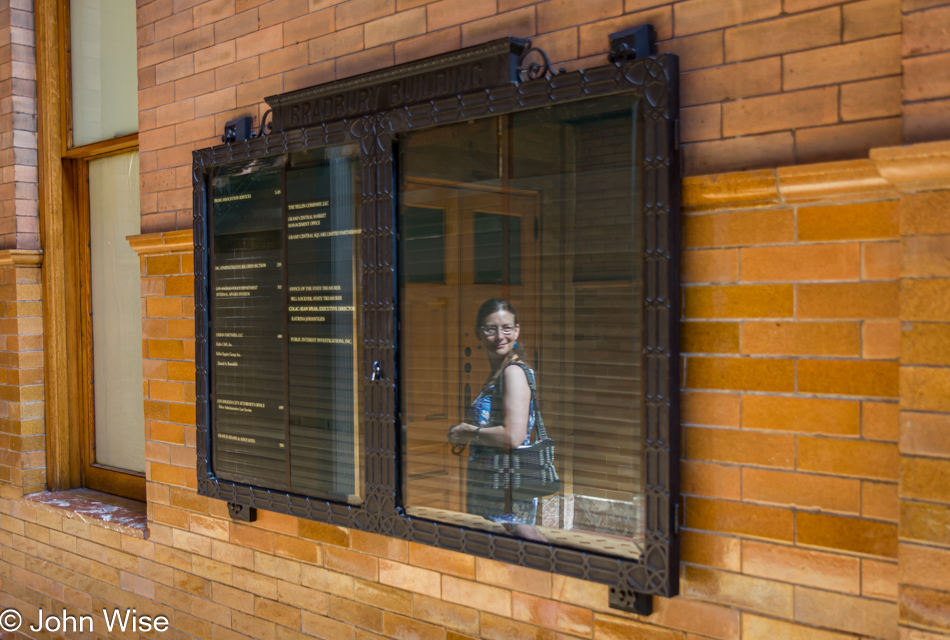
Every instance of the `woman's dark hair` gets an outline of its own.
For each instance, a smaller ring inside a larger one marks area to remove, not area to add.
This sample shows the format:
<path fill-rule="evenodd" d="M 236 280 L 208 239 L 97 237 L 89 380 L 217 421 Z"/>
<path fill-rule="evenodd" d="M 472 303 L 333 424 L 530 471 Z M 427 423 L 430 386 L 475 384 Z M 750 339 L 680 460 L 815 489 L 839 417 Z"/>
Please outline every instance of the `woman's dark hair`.
<path fill-rule="evenodd" d="M 513 306 L 509 301 L 498 298 L 492 298 L 485 301 L 480 307 L 477 313 L 475 327 L 477 334 L 480 334 L 483 323 L 487 317 L 500 311 L 506 311 L 512 314 L 515 324 L 517 324 L 517 312 Z M 508 354 L 498 369 L 487 382 L 492 385 L 500 376 L 502 371 L 510 364 L 516 360 L 524 361 L 524 356 L 525 352 L 522 344 L 516 343 L 516 345 Z"/>

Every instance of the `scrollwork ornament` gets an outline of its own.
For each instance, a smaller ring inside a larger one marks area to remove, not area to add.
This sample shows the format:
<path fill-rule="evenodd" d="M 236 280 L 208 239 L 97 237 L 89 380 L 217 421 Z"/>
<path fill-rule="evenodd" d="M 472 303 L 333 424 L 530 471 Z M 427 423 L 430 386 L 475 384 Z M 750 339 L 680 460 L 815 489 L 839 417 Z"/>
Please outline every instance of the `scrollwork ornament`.
<path fill-rule="evenodd" d="M 552 71 L 550 61 L 546 53 L 543 49 L 533 47 L 530 40 L 526 40 L 526 45 L 518 60 L 518 74 L 521 81 L 528 81 L 546 77 L 550 77 L 563 72 L 564 70 L 560 69 L 556 72 Z"/>

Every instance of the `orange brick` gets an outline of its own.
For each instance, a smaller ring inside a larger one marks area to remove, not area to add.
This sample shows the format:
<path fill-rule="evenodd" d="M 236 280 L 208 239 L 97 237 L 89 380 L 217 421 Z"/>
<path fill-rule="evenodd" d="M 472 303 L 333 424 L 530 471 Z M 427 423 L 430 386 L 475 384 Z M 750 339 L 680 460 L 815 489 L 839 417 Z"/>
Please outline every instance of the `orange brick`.
<path fill-rule="evenodd" d="M 897 487 L 897 483 L 884 483 L 862 482 L 862 504 L 861 515 L 868 518 L 897 522 L 899 518 L 899 505 Z"/>
<path fill-rule="evenodd" d="M 891 558 L 896 558 L 898 553 L 897 525 L 874 521 L 815 513 L 797 512 L 795 523 L 797 533 L 796 542 L 801 545 L 820 547 Z"/>
<path fill-rule="evenodd" d="M 691 427 L 684 430 L 684 456 L 689 459 L 788 468 L 794 467 L 794 436 L 724 429 L 714 429 Z"/>
<path fill-rule="evenodd" d="M 149 357 L 153 358 L 171 360 L 180 360 L 183 356 L 183 342 L 180 340 L 157 340 L 147 340 L 147 346 Z"/>
<path fill-rule="evenodd" d="M 379 559 L 379 575 L 378 579 L 380 583 L 401 589 L 437 598 L 441 596 L 440 576 L 437 572 L 387 560 Z"/>
<path fill-rule="evenodd" d="M 854 514 L 860 513 L 861 503 L 861 483 L 856 480 L 806 474 L 782 472 L 761 469 L 743 468 L 742 473 L 742 498 L 747 501 L 766 503 L 776 505 Z"/>
<path fill-rule="evenodd" d="M 930 368 L 905 366 L 900 369 L 901 402 L 902 409 L 924 411 L 950 412 L 950 370 L 943 368 Z"/>
<path fill-rule="evenodd" d="M 687 565 L 684 569 L 681 590 L 686 597 L 710 601 L 723 605 L 785 617 L 791 617 L 792 609 L 793 589 L 792 585 L 745 575 L 712 570 L 695 566 Z M 765 635 L 749 635 L 745 637 L 755 638 L 782 637 Z M 748 617 L 749 613 L 743 613 L 742 618 Z"/>
<path fill-rule="evenodd" d="M 351 0 L 340 4 L 336 8 L 336 29 L 342 29 L 357 24 L 363 23 L 394 13 L 395 9 L 395 0 Z"/>
<path fill-rule="evenodd" d="M 793 512 L 785 509 L 729 501 L 711 500 L 703 498 L 689 497 L 686 501 L 686 524 L 688 528 L 714 532 L 729 533 L 744 536 L 787 541 L 791 542 L 793 537 Z"/>
<path fill-rule="evenodd" d="M 740 612 L 730 608 L 681 598 L 663 598 L 655 600 L 655 608 L 649 619 L 651 624 L 677 629 L 688 632 L 695 632 L 716 638 L 738 638 Z M 688 638 L 693 639 L 697 636 L 689 635 Z"/>
<path fill-rule="evenodd" d="M 898 237 L 898 201 L 884 201 L 868 203 L 803 207 L 798 210 L 798 236 L 801 241 L 856 240 L 859 239 L 890 239 Z"/>
<path fill-rule="evenodd" d="M 281 535 L 275 535 L 275 552 L 277 555 L 291 558 L 315 564 L 321 563 L 322 559 L 321 547 L 312 542 L 294 537 Z"/>
<path fill-rule="evenodd" d="M 673 13 L 670 5 L 651 8 L 633 13 L 627 13 L 620 17 L 579 25 L 579 57 L 586 58 L 596 56 L 595 60 L 603 60 L 604 48 L 603 43 L 609 34 L 623 29 L 632 21 L 642 24 L 648 23 L 654 25 L 658 41 L 666 40 L 672 38 L 673 24 Z M 565 66 L 570 72 L 583 66 L 576 63 L 570 63 Z M 530 7 L 526 7 L 521 11 L 530 11 Z M 465 30 L 463 26 L 463 44 Z M 593 64 L 603 64 L 598 61 Z"/>
<path fill-rule="evenodd" d="M 476 576 L 478 582 L 485 583 L 535 595 L 541 597 L 550 598 L 552 593 L 551 574 L 545 574 L 530 568 L 514 566 L 508 563 L 480 558 L 476 558 Z"/>
<path fill-rule="evenodd" d="M 684 287 L 684 316 L 691 318 L 746 318 L 791 317 L 794 311 L 794 294 L 792 285 L 778 284 L 780 285 L 748 285 Z"/>
<path fill-rule="evenodd" d="M 910 320 L 945 322 L 950 320 L 950 300 L 939 298 L 950 294 L 950 279 L 933 279 L 931 280 L 909 280 L 904 282 L 901 293 L 901 320 Z"/>
<path fill-rule="evenodd" d="M 154 482 L 179 486 L 197 489 L 197 481 L 195 469 L 176 467 L 158 463 L 150 463 L 150 470 L 149 479 Z"/>
<path fill-rule="evenodd" d="M 787 355 L 859 355 L 861 351 L 861 325 L 857 323 L 811 322 L 744 322 L 741 331 L 742 354 Z"/>
<path fill-rule="evenodd" d="M 715 426 L 739 427 L 739 396 L 735 394 L 694 392 L 684 391 L 681 395 L 681 421 L 685 424 Z"/>
<path fill-rule="evenodd" d="M 724 62 L 723 32 L 710 32 L 687 37 L 668 40 L 656 43 L 659 53 L 676 53 L 679 57 L 680 71 L 688 71 L 700 68 L 719 66 Z"/>
<path fill-rule="evenodd" d="M 901 449 L 904 453 L 928 456 L 950 458 L 950 415 L 919 413 L 902 411 L 900 415 L 900 433 Z"/>
<path fill-rule="evenodd" d="M 380 45 L 401 40 L 426 33 L 426 9 L 421 7 L 416 9 L 402 12 L 367 23 L 364 27 L 364 41 L 366 49 Z"/>
<path fill-rule="evenodd" d="M 742 547 L 743 572 L 754 576 L 847 593 L 859 593 L 861 580 L 861 561 L 856 558 L 780 545 L 767 544 L 744 540 Z"/>
<path fill-rule="evenodd" d="M 873 80 L 846 84 L 841 86 L 841 111 L 842 119 L 846 121 L 855 120 L 862 120 L 901 115 L 901 86 L 900 77 L 895 76 Z"/>
<path fill-rule="evenodd" d="M 898 567 L 897 563 L 863 559 L 861 563 L 862 567 L 862 595 L 870 597 L 896 601 L 898 596 Z"/>
<path fill-rule="evenodd" d="M 778 56 L 764 59 L 712 67 L 686 73 L 680 75 L 681 103 L 684 108 L 704 104 L 714 104 L 736 99 L 744 99 L 771 94 L 781 91 L 780 75 L 781 71 L 781 61 Z"/>
<path fill-rule="evenodd" d="M 681 471 L 681 493 L 691 495 L 736 500 L 741 499 L 741 479 L 739 467 L 683 460 L 680 465 Z"/>
<path fill-rule="evenodd" d="M 408 562 L 408 544 L 404 541 L 377 534 L 370 533 L 354 530 L 350 530 L 350 546 L 354 551 L 358 551 L 379 557 L 383 557 L 396 562 Z"/>
<path fill-rule="evenodd" d="M 796 51 L 811 49 L 840 42 L 841 26 L 840 13 L 838 7 L 821 11 L 817 11 L 725 30 L 725 56 L 727 62 L 757 58 Z"/>
<path fill-rule="evenodd" d="M 150 256 L 146 258 L 146 273 L 149 275 L 176 275 L 181 273 L 181 263 L 180 256 L 176 255 L 162 255 L 158 256 Z"/>
<path fill-rule="evenodd" d="M 785 247 L 771 247 L 749 248 L 741 250 L 742 273 L 741 280 L 745 282 L 793 282 L 831 280 L 857 280 L 860 276 L 860 247 L 857 243 L 841 244 L 800 245 Z"/>
<path fill-rule="evenodd" d="M 899 3 L 894 0 L 867 0 L 843 6 L 844 30 L 844 37 L 845 41 L 864 39 L 892 33 L 901 33 L 901 8 Z"/>
<path fill-rule="evenodd" d="M 417 638 L 420 640 L 442 640 L 446 635 L 446 631 L 439 627 L 414 620 L 410 618 L 393 614 L 386 614 L 384 621 L 384 627 L 383 631 L 386 637 L 395 638 Z"/>
<path fill-rule="evenodd" d="M 901 36 L 887 36 L 857 42 L 827 47 L 786 55 L 783 59 L 783 87 L 787 90 L 901 74 L 901 67 L 899 53 Z"/>
<path fill-rule="evenodd" d="M 798 362 L 798 386 L 800 392 L 863 396 L 898 397 L 898 363 L 890 361 L 845 361 L 823 360 L 804 360 Z"/>
<path fill-rule="evenodd" d="M 864 244 L 862 250 L 862 278 L 866 280 L 893 280 L 899 278 L 901 274 L 901 250 L 899 242 L 876 243 Z"/>
<path fill-rule="evenodd" d="M 832 284 L 808 284 L 796 285 L 797 301 L 796 316 L 800 318 L 831 319 L 844 318 L 896 318 L 899 310 L 898 299 L 900 286 L 895 282 Z"/>
<path fill-rule="evenodd" d="M 739 324 L 726 322 L 682 322 L 681 327 L 681 353 L 739 353 Z"/>
<path fill-rule="evenodd" d="M 739 571 L 741 563 L 741 542 L 738 538 L 687 530 L 681 533 L 681 560 L 685 562 L 734 571 Z"/>
<path fill-rule="evenodd" d="M 302 611 L 302 615 L 301 630 L 308 635 L 325 640 L 352 640 L 354 637 L 354 629 L 351 625 L 306 611 Z"/>
<path fill-rule="evenodd" d="M 785 92 L 775 95 L 751 98 L 723 104 L 723 136 L 728 137 L 829 124 L 837 121 L 838 107 L 838 87 L 825 87 L 797 92 Z"/>
<path fill-rule="evenodd" d="M 762 617 L 750 614 L 743 614 L 741 628 L 743 637 L 756 638 L 787 638 L 791 640 L 851 640 L 846 636 L 838 632 L 821 630 L 810 626 L 804 626 L 797 623 Z"/>
<path fill-rule="evenodd" d="M 237 523 L 232 523 L 230 530 L 230 542 L 237 545 L 248 547 L 269 553 L 273 553 L 274 539 L 274 534 L 268 531 L 264 531 L 252 526 L 244 525 Z"/>
<path fill-rule="evenodd" d="M 780 0 L 765 0 L 753 3 L 730 3 L 725 5 L 715 0 L 690 0 L 674 6 L 675 35 L 679 37 L 693 33 L 709 31 L 734 25 L 757 21 L 779 15 L 782 9 Z"/>
<path fill-rule="evenodd" d="M 684 216 L 684 243 L 687 248 L 738 246 L 762 244 L 789 243 L 795 241 L 795 232 L 794 211 L 787 209 L 752 211 Z"/>
<path fill-rule="evenodd" d="M 862 402 L 862 434 L 864 438 L 875 440 L 883 440 L 893 442 L 897 442 L 899 435 L 899 405 L 895 403 Z"/>
<path fill-rule="evenodd" d="M 691 357 L 687 359 L 686 376 L 686 386 L 695 389 L 712 389 L 789 392 L 794 391 L 794 361 L 785 359 L 721 358 Z"/>
<path fill-rule="evenodd" d="M 709 283 L 736 282 L 738 278 L 738 251 L 734 250 L 721 250 L 687 251 L 682 254 L 682 283 Z"/>
<path fill-rule="evenodd" d="M 713 140 L 721 137 L 721 104 L 714 104 L 682 109 L 680 113 L 680 143 L 686 143 L 704 140 Z"/>
<path fill-rule="evenodd" d="M 944 53 L 916 58 L 905 59 L 903 63 L 904 67 L 903 83 L 903 100 L 908 101 L 918 101 L 937 98 L 942 98 L 948 96 L 948 83 L 950 83 L 950 74 L 947 70 L 950 54 Z"/>
<path fill-rule="evenodd" d="M 885 480 L 897 480 L 899 452 L 895 443 L 886 443 L 811 437 L 799 437 L 797 451 L 798 469 L 818 472 Z"/>
<path fill-rule="evenodd" d="M 416 543 L 410 542 L 409 547 L 409 553 L 410 563 L 417 566 L 438 571 L 444 574 L 450 574 L 471 579 L 475 579 L 475 558 L 471 556 Z"/>
<path fill-rule="evenodd" d="M 537 32 L 534 7 L 525 7 L 525 8 L 462 24 L 462 46 L 466 47 L 485 42 L 511 34 L 516 37 L 533 37 Z M 657 24 L 657 33 L 663 33 L 663 25 Z M 584 36 L 582 31 L 581 40 L 581 47 L 584 47 Z"/>
<path fill-rule="evenodd" d="M 334 594 L 349 598 L 353 597 L 355 579 L 351 576 L 308 565 L 301 565 L 301 582 L 304 586 L 321 592 Z"/>
<path fill-rule="evenodd" d="M 374 557 L 335 547 L 326 547 L 324 551 L 324 561 L 327 568 L 332 570 L 339 571 L 374 581 L 379 580 L 379 560 Z"/>
<path fill-rule="evenodd" d="M 383 613 L 380 609 L 334 596 L 330 596 L 328 600 L 328 616 L 364 629 L 380 633 L 383 629 Z"/>
<path fill-rule="evenodd" d="M 455 27 L 431 33 L 416 38 L 400 41 L 395 44 L 395 64 L 400 64 L 452 51 L 461 47 L 461 31 L 459 27 Z"/>
<path fill-rule="evenodd" d="M 950 277 L 950 234 L 918 236 L 904 237 L 901 258 L 903 262 L 902 274 L 906 277 Z"/>
<path fill-rule="evenodd" d="M 300 519 L 298 522 L 299 534 L 302 537 L 322 543 L 343 547 L 348 547 L 350 543 L 348 531 L 344 528 L 309 520 Z"/>

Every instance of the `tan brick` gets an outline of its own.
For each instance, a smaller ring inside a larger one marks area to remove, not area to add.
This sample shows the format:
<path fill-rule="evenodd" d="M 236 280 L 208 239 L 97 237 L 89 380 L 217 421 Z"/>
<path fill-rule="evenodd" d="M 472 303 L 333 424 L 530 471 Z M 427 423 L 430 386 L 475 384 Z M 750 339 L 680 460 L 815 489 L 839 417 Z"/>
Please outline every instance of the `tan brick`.
<path fill-rule="evenodd" d="M 785 55 L 783 59 L 783 87 L 787 90 L 894 75 L 900 74 L 900 60 L 899 56 L 900 36 L 888 36 Z"/>
<path fill-rule="evenodd" d="M 738 266 L 739 252 L 734 249 L 719 250 L 687 251 L 682 253 L 681 278 L 682 283 L 713 283 L 736 282 L 738 278 Z"/>
<path fill-rule="evenodd" d="M 639 640 L 678 640 L 683 637 L 682 633 L 627 619 L 599 614 L 594 621 L 594 634 L 596 638 L 606 640 L 624 640 L 635 637 Z M 528 635 L 533 629 L 524 629 L 524 625 L 505 624 L 505 621 L 496 618 L 492 620 L 494 628 L 492 638 L 522 638 L 536 640 L 548 640 L 547 636 L 538 634 Z"/>
<path fill-rule="evenodd" d="M 862 279 L 867 280 L 895 280 L 900 277 L 901 269 L 901 250 L 899 241 L 887 242 L 865 243 L 862 248 Z"/>
<path fill-rule="evenodd" d="M 511 617 L 511 592 L 507 590 L 460 579 L 450 576 L 442 576 L 442 599 L 456 604 L 460 604 L 507 617 Z"/>
<path fill-rule="evenodd" d="M 526 8 L 462 24 L 462 47 L 468 47 L 510 34 L 516 37 L 533 37 L 537 32 L 535 21 L 535 12 L 533 7 L 524 7 Z"/>
<path fill-rule="evenodd" d="M 446 635 L 446 631 L 439 627 L 414 620 L 410 618 L 389 613 L 384 618 L 384 627 L 383 632 L 387 637 L 398 638 L 411 638 L 421 640 L 442 640 Z"/>
<path fill-rule="evenodd" d="M 549 628 L 558 631 L 587 636 L 591 633 L 593 618 L 592 612 L 588 609 L 565 603 L 557 603 L 550 600 L 523 593 L 515 592 L 512 596 L 512 614 L 515 619 L 531 624 Z"/>
<path fill-rule="evenodd" d="M 841 11 L 836 7 L 820 11 L 811 12 L 725 30 L 725 58 L 727 62 L 758 58 L 779 54 L 815 48 L 840 42 L 841 34 Z"/>
<path fill-rule="evenodd" d="M 791 317 L 793 313 L 793 286 L 784 284 L 771 285 L 706 286 L 698 287 L 685 287 L 684 292 L 684 316 L 688 318 L 746 318 Z"/>
<path fill-rule="evenodd" d="M 749 576 L 687 565 L 683 572 L 682 593 L 687 597 L 714 602 L 718 604 L 785 617 L 791 617 L 793 610 L 793 589 L 791 585 Z M 750 635 L 746 637 L 756 638 L 781 637 L 765 635 Z M 748 613 L 743 613 L 743 618 L 747 617 Z"/>
<path fill-rule="evenodd" d="M 553 0 L 553 1 L 540 4 L 537 8 L 538 16 L 538 31 L 542 33 L 551 32 L 582 24 L 603 20 L 621 15 L 624 11 L 623 0 L 592 0 L 581 5 L 569 0 Z"/>
<path fill-rule="evenodd" d="M 898 303 L 899 285 L 895 282 L 868 282 L 863 283 L 829 284 L 808 284 L 796 285 L 796 317 L 819 319 L 865 319 L 890 319 L 897 318 L 899 309 Z"/>
<path fill-rule="evenodd" d="M 674 10 L 675 27 L 674 32 L 677 37 L 770 18 L 781 13 L 781 0 L 763 0 L 755 2 L 732 1 L 724 3 L 713 0 L 690 0 L 675 5 Z"/>
<path fill-rule="evenodd" d="M 945 481 L 947 472 L 950 471 L 950 461 L 942 459 L 930 459 L 905 456 L 901 459 L 900 478 L 900 497 L 944 503 L 950 503 L 950 487 Z"/>
<path fill-rule="evenodd" d="M 885 480 L 896 480 L 898 471 L 898 452 L 895 444 L 887 443 L 808 437 L 799 437 L 797 452 L 798 469 L 811 471 Z"/>
<path fill-rule="evenodd" d="M 789 209 L 722 213 L 684 217 L 685 246 L 691 248 L 741 246 L 764 244 L 791 243 L 795 241 L 795 221 L 794 212 Z"/>
<path fill-rule="evenodd" d="M 364 47 L 371 48 L 380 45 L 405 39 L 426 33 L 426 9 L 421 7 L 417 9 L 402 12 L 367 23 L 364 27 Z"/>
<path fill-rule="evenodd" d="M 927 456 L 950 458 L 950 416 L 939 414 L 931 414 L 902 411 L 900 415 L 900 444 L 902 452 Z"/>
<path fill-rule="evenodd" d="M 741 332 L 742 353 L 749 354 L 784 355 L 859 355 L 861 350 L 861 325 L 857 323 L 817 322 L 743 322 Z"/>
<path fill-rule="evenodd" d="M 723 32 L 718 31 L 668 40 L 656 44 L 659 53 L 676 53 L 679 57 L 680 70 L 684 72 L 702 68 L 718 66 L 722 64 L 724 60 Z"/>
<path fill-rule="evenodd" d="M 412 565 L 434 570 L 444 574 L 449 574 L 475 580 L 475 557 L 467 555 L 416 543 L 410 542 L 409 547 L 409 558 Z"/>
<path fill-rule="evenodd" d="M 898 201 L 889 201 L 836 205 L 810 206 L 799 208 L 797 221 L 798 237 L 800 241 L 813 242 L 840 240 L 875 239 L 896 239 L 899 235 L 899 218 Z"/>
<path fill-rule="evenodd" d="M 868 518 L 897 522 L 899 518 L 899 505 L 897 483 L 878 483 L 864 481 L 862 485 L 862 501 L 861 516 Z"/>
<path fill-rule="evenodd" d="M 477 610 L 462 606 L 448 603 L 421 595 L 417 595 L 412 598 L 412 615 L 415 619 L 471 634 L 478 634 L 480 616 Z"/>
<path fill-rule="evenodd" d="M 883 440 L 897 443 L 899 435 L 899 405 L 895 403 L 871 402 L 862 402 L 862 434 L 865 439 Z"/>
<path fill-rule="evenodd" d="M 791 131 L 777 133 L 697 143 L 683 146 L 684 175 L 690 176 L 715 172 L 745 170 L 771 166 L 781 166 L 794 164 L 794 140 Z"/>
<path fill-rule="evenodd" d="M 714 140 L 720 138 L 722 134 L 721 123 L 721 105 L 714 104 L 682 109 L 680 113 L 680 139 L 681 143 L 687 143 L 705 140 Z"/>
<path fill-rule="evenodd" d="M 292 20 L 283 24 L 284 40 L 284 46 L 302 43 L 334 31 L 334 6 Z M 336 30 L 343 31 L 344 27 L 337 23 Z"/>
<path fill-rule="evenodd" d="M 795 507 L 859 515 L 861 506 L 861 485 L 858 480 L 794 473 L 745 468 L 742 472 L 743 500 L 780 506 Z"/>
<path fill-rule="evenodd" d="M 892 638 L 897 638 L 897 604 L 879 602 L 842 594 L 837 594 L 797 586 L 795 590 L 795 618 L 806 623 L 863 634 L 872 634 Z"/>
<path fill-rule="evenodd" d="M 880 598 L 896 602 L 898 595 L 898 563 L 863 559 L 861 563 L 862 567 L 862 595 L 874 598 Z"/>
<path fill-rule="evenodd" d="M 742 624 L 741 628 L 743 637 L 758 638 L 786 638 L 790 640 L 851 640 L 852 636 L 832 631 L 817 629 L 811 626 L 805 626 L 792 622 L 748 614 L 743 614 L 742 619 Z"/>
<path fill-rule="evenodd" d="M 778 56 L 764 59 L 737 63 L 703 69 L 682 74 L 680 78 L 681 88 L 681 106 L 686 107 L 749 98 L 774 93 L 781 91 L 781 60 Z"/>
<path fill-rule="evenodd" d="M 901 83 L 899 75 L 872 80 L 841 85 L 841 116 L 843 120 L 861 120 L 901 115 Z"/>
<path fill-rule="evenodd" d="M 788 435 L 763 433 L 734 430 L 691 427 L 684 430 L 684 454 L 687 459 L 712 461 L 739 464 L 752 464 L 771 467 L 788 468 L 794 467 L 794 438 Z"/>
<path fill-rule="evenodd" d="M 902 273 L 905 277 L 950 277 L 950 233 L 941 235 L 911 236 L 903 238 L 901 256 L 903 262 Z"/>
<path fill-rule="evenodd" d="M 947 545 L 946 531 L 950 523 L 950 506 L 939 504 L 929 504 L 906 501 L 900 501 L 900 523 L 901 539 L 905 541 L 916 541 L 924 543 Z"/>
<path fill-rule="evenodd" d="M 668 4 L 633 13 L 627 13 L 619 17 L 604 20 L 579 26 L 579 55 L 582 59 L 597 56 L 596 60 L 589 60 L 581 66 L 589 67 L 606 63 L 605 55 L 607 48 L 604 43 L 608 41 L 609 34 L 625 29 L 633 22 L 639 24 L 653 24 L 659 41 L 667 40 L 673 37 L 673 11 L 671 6 Z M 568 70 L 574 70 L 579 67 L 574 64 L 568 64 Z M 531 6 L 524 9 L 529 11 Z"/>
<path fill-rule="evenodd" d="M 796 132 L 796 158 L 803 163 L 812 163 L 845 160 L 866 155 L 873 148 L 899 145 L 901 141 L 901 118 L 889 118 L 877 120 L 801 129 Z"/>
<path fill-rule="evenodd" d="M 740 539 L 728 536 L 708 534 L 703 532 L 686 530 L 682 532 L 681 561 L 690 563 L 739 572 L 741 564 L 741 544 Z"/>
<path fill-rule="evenodd" d="M 910 586 L 902 585 L 900 589 L 901 620 L 902 624 L 934 629 L 946 630 L 950 625 L 947 614 L 950 609 L 950 594 Z M 914 634 L 924 640 L 932 640 L 940 637 L 935 634 L 928 634 L 924 636 L 922 631 Z M 914 636 L 910 636 L 914 640 L 918 640 Z"/>
<path fill-rule="evenodd" d="M 801 585 L 816 587 L 829 590 L 856 594 L 860 592 L 861 580 L 861 561 L 856 558 L 780 545 L 768 544 L 745 540 L 742 545 L 743 571 L 750 575 Z"/>
<path fill-rule="evenodd" d="M 395 12 L 395 0 L 350 0 L 336 6 L 335 24 L 337 29 L 343 29 L 358 24 L 362 24 Z"/>
<path fill-rule="evenodd" d="M 903 58 L 945 51 L 950 47 L 947 40 L 947 26 L 950 22 L 950 7 L 942 7 L 936 6 L 933 10 L 916 13 L 910 13 L 904 16 L 902 28 L 903 36 L 901 41 Z"/>
<path fill-rule="evenodd" d="M 328 615 L 333 618 L 360 628 L 376 632 L 383 632 L 383 613 L 380 609 L 334 596 L 330 596 L 328 600 Z"/>
<path fill-rule="evenodd" d="M 843 36 L 845 41 L 865 39 L 893 33 L 900 33 L 902 29 L 900 0 L 863 0 L 865 1 L 844 5 L 842 9 L 844 22 Z"/>
<path fill-rule="evenodd" d="M 681 326 L 681 342 L 680 347 L 682 353 L 739 353 L 739 323 L 721 322 L 683 322 Z"/>
<path fill-rule="evenodd" d="M 399 64 L 453 51 L 461 47 L 461 30 L 458 26 L 395 43 L 395 63 Z"/>
<path fill-rule="evenodd" d="M 723 104 L 723 135 L 728 137 L 807 127 L 837 122 L 838 112 L 838 87 L 826 87 L 796 92 L 784 92 L 776 95 L 751 98 Z"/>
<path fill-rule="evenodd" d="M 711 389 L 788 392 L 794 391 L 795 381 L 794 364 L 793 360 L 772 358 L 767 359 L 691 357 L 687 361 L 686 376 L 686 386 L 695 389 Z"/>
<path fill-rule="evenodd" d="M 814 513 L 798 512 L 795 517 L 796 541 L 800 545 L 820 547 L 890 558 L 896 558 L 898 553 L 897 532 L 897 525 L 875 521 Z"/>
<path fill-rule="evenodd" d="M 686 460 L 682 460 L 680 464 L 681 482 L 681 493 L 689 495 L 736 500 L 741 499 L 741 479 L 740 468 L 735 466 L 714 464 Z"/>

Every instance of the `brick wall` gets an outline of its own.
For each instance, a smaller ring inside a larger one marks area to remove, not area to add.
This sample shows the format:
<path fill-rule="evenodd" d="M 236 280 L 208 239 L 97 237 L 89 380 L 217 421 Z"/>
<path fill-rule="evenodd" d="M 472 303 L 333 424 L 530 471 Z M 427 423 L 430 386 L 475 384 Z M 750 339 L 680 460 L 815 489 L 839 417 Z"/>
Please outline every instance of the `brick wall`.
<path fill-rule="evenodd" d="M 902 97 L 903 125 L 903 137 L 905 142 L 917 142 L 950 137 L 950 52 L 950 39 L 947 35 L 950 28 L 950 7 L 947 3 L 922 0 L 903 0 L 901 53 L 904 84 Z"/>

